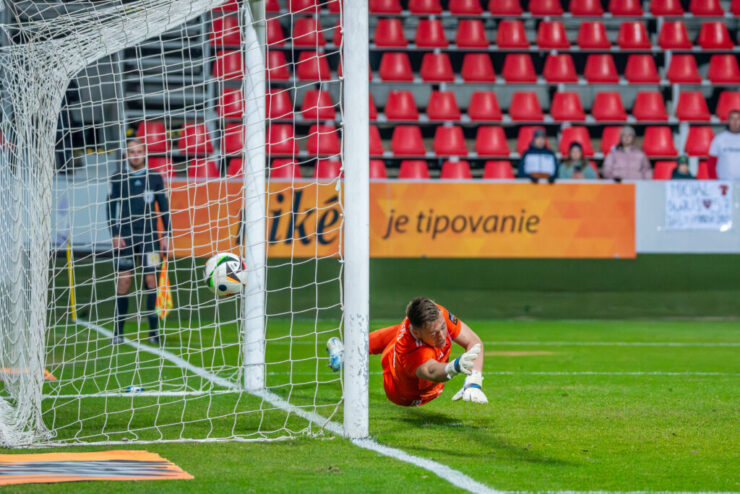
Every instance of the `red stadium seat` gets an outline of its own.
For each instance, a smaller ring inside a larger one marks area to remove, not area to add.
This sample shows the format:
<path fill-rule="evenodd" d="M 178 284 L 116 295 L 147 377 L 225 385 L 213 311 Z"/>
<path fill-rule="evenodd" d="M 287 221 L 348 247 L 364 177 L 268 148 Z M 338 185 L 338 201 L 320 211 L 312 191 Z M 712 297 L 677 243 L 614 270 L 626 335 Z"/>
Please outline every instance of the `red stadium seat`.
<path fill-rule="evenodd" d="M 374 33 L 374 42 L 377 47 L 405 47 L 409 44 L 404 34 L 403 21 L 399 18 L 380 18 L 376 26 Z"/>
<path fill-rule="evenodd" d="M 313 179 L 324 180 L 333 180 L 342 176 L 341 165 L 341 161 L 334 159 L 319 159 L 316 163 L 313 174 Z"/>
<path fill-rule="evenodd" d="M 509 161 L 495 161 L 486 161 L 483 174 L 484 179 L 500 180 L 513 179 L 515 178 L 512 167 Z"/>
<path fill-rule="evenodd" d="M 542 21 L 539 25 L 537 35 L 537 44 L 539 48 L 544 50 L 555 49 L 566 49 L 570 48 L 570 43 L 567 38 L 565 28 L 562 21 Z"/>
<path fill-rule="evenodd" d="M 671 83 L 676 84 L 686 83 L 691 84 L 696 84 L 700 83 L 702 79 L 698 69 L 695 57 L 691 54 L 673 54 L 668 68 L 666 72 L 666 76 Z"/>
<path fill-rule="evenodd" d="M 295 47 L 303 47 L 316 48 L 326 46 L 326 39 L 317 20 L 312 17 L 296 17 L 294 21 L 292 32 L 292 40 Z"/>
<path fill-rule="evenodd" d="M 295 178 L 300 179 L 301 177 L 300 167 L 291 159 L 276 159 L 272 161 L 270 169 L 270 179 L 286 179 L 291 180 Z M 233 163 L 236 160 L 232 160 Z"/>
<path fill-rule="evenodd" d="M 682 16 L 684 12 L 683 8 L 681 4 L 681 0 L 652 0 L 650 3 L 650 7 L 651 13 L 655 16 Z"/>
<path fill-rule="evenodd" d="M 427 162 L 423 160 L 403 160 L 401 162 L 398 177 L 400 179 L 429 179 L 430 175 Z"/>
<path fill-rule="evenodd" d="M 520 126 L 517 141 L 517 153 L 522 154 L 528 149 L 532 141 L 535 130 L 540 129 L 544 131 L 544 127 L 538 126 Z M 549 141 L 546 141 L 546 147 L 549 148 Z"/>
<path fill-rule="evenodd" d="M 525 91 L 523 92 L 517 92 L 513 93 L 508 113 L 513 121 L 541 121 L 545 118 L 540 105 L 536 93 L 531 91 Z"/>
<path fill-rule="evenodd" d="M 338 48 L 341 44 L 343 32 L 343 28 L 341 19 L 338 19 L 334 31 L 333 30 L 332 43 Z"/>
<path fill-rule="evenodd" d="M 300 54 L 298 62 L 296 64 L 296 74 L 299 80 L 304 81 L 327 81 L 331 80 L 331 74 L 327 58 L 324 54 L 310 51 L 305 51 Z"/>
<path fill-rule="evenodd" d="M 266 114 L 267 117 L 273 120 L 286 119 L 293 119 L 293 104 L 290 98 L 290 90 L 272 88 L 267 91 L 265 96 Z"/>
<path fill-rule="evenodd" d="M 714 137 L 713 129 L 709 126 L 692 126 L 689 130 L 685 146 L 685 153 L 690 156 L 698 156 L 703 157 L 708 156 L 710 145 Z"/>
<path fill-rule="evenodd" d="M 513 83 L 531 83 L 537 81 L 537 77 L 532 60 L 529 54 L 525 53 L 508 53 L 505 57 L 502 75 L 506 82 Z"/>
<path fill-rule="evenodd" d="M 293 124 L 270 124 L 268 128 L 267 137 L 267 154 L 294 154 L 299 152 L 298 144 L 294 137 Z"/>
<path fill-rule="evenodd" d="M 214 12 L 219 13 L 231 12 L 235 12 L 239 10 L 239 0 L 228 0 L 214 10 Z"/>
<path fill-rule="evenodd" d="M 149 156 L 147 159 L 147 164 L 150 169 L 160 174 L 164 179 L 170 179 L 176 176 L 176 172 L 173 166 L 172 161 L 168 156 Z"/>
<path fill-rule="evenodd" d="M 685 24 L 681 21 L 664 21 L 658 37 L 658 43 L 661 49 L 665 50 L 678 49 L 690 49 L 693 45 L 689 37 Z"/>
<path fill-rule="evenodd" d="M 672 178 L 673 170 L 677 167 L 677 163 L 674 161 L 657 161 L 654 166 L 653 171 L 653 180 L 668 180 Z"/>
<path fill-rule="evenodd" d="M 610 0 L 608 11 L 614 16 L 641 17 L 643 13 L 641 2 L 640 0 Z"/>
<path fill-rule="evenodd" d="M 369 9 L 370 13 L 375 14 L 400 14 L 402 10 L 399 0 L 369 0 Z"/>
<path fill-rule="evenodd" d="M 740 91 L 723 91 L 719 96 L 715 114 L 723 121 L 727 121 L 730 110 L 740 110 Z"/>
<path fill-rule="evenodd" d="M 425 155 L 426 153 L 420 128 L 415 125 L 399 125 L 394 128 L 391 143 L 391 151 L 397 156 L 408 156 Z"/>
<path fill-rule="evenodd" d="M 643 151 L 649 156 L 676 156 L 678 153 L 675 147 L 671 128 L 667 126 L 651 126 L 646 128 L 643 141 Z"/>
<path fill-rule="evenodd" d="M 707 161 L 700 161 L 698 167 L 696 178 L 700 180 L 706 180 L 710 179 L 708 165 Z"/>
<path fill-rule="evenodd" d="M 240 46 L 241 42 L 241 34 L 238 17 L 229 15 L 230 16 L 214 17 L 212 23 L 212 29 L 210 35 L 210 40 L 212 45 L 222 49 L 225 46 Z"/>
<path fill-rule="evenodd" d="M 421 15 L 427 15 L 442 14 L 442 8 L 439 0 L 409 0 L 408 7 L 412 14 Z"/>
<path fill-rule="evenodd" d="M 528 48 L 530 44 L 527 38 L 523 22 L 519 20 L 503 20 L 499 22 L 496 40 L 497 47 L 500 49 L 507 49 Z"/>
<path fill-rule="evenodd" d="M 292 13 L 314 13 L 319 11 L 321 6 L 317 5 L 317 0 L 287 0 L 288 10 Z"/>
<path fill-rule="evenodd" d="M 435 154 L 443 156 L 466 156 L 468 153 L 463 132 L 461 127 L 452 125 L 454 126 L 439 126 L 436 128 L 433 146 Z"/>
<path fill-rule="evenodd" d="M 586 117 L 579 98 L 578 92 L 556 92 L 553 97 L 550 109 L 550 113 L 552 117 L 556 122 L 579 121 L 584 121 Z"/>
<path fill-rule="evenodd" d="M 440 175 L 440 178 L 445 180 L 456 179 L 473 179 L 469 163 L 470 162 L 464 160 L 458 161 L 454 161 L 448 160 L 443 163 Z"/>
<path fill-rule="evenodd" d="M 735 16 L 740 16 L 740 0 L 731 0 L 731 5 L 730 9 L 731 13 Z"/>
<path fill-rule="evenodd" d="M 240 153 L 244 147 L 244 127 L 239 123 L 230 123 L 225 127 L 222 143 L 222 150 L 226 155 Z"/>
<path fill-rule="evenodd" d="M 695 16 L 711 16 L 720 17 L 724 16 L 724 11 L 719 1 L 720 0 L 691 0 L 689 6 L 689 11 Z"/>
<path fill-rule="evenodd" d="M 378 118 L 378 114 L 377 107 L 376 107 L 372 93 L 370 91 L 369 96 L 369 119 L 372 121 L 376 121 Z"/>
<path fill-rule="evenodd" d="M 475 91 L 471 96 L 467 112 L 471 120 L 476 121 L 499 121 L 503 118 L 496 95 L 494 91 Z"/>
<path fill-rule="evenodd" d="M 480 156 L 497 156 L 508 157 L 510 153 L 504 131 L 502 127 L 488 126 L 479 126 L 477 132 L 475 146 L 476 153 Z"/>
<path fill-rule="evenodd" d="M 482 14 L 483 10 L 479 1 L 480 0 L 450 0 L 448 7 L 449 10 L 452 15 L 477 15 Z"/>
<path fill-rule="evenodd" d="M 384 52 L 381 58 L 379 73 L 382 80 L 391 82 L 412 81 L 414 78 L 409 59 L 407 54 L 402 52 Z"/>
<path fill-rule="evenodd" d="M 587 127 L 578 126 L 564 128 L 562 129 L 559 149 L 561 155 L 567 155 L 570 145 L 574 142 L 578 142 L 582 147 L 584 156 L 588 157 L 594 155 L 594 150 L 591 144 L 591 140 Z"/>
<path fill-rule="evenodd" d="M 377 127 L 371 125 L 369 128 L 369 147 L 371 156 L 383 156 L 384 152 L 382 141 Z"/>
<path fill-rule="evenodd" d="M 278 18 L 268 18 L 266 22 L 266 31 L 265 35 L 267 44 L 273 47 L 281 46 L 285 44 L 287 38 L 284 34 L 283 29 L 280 23 Z"/>
<path fill-rule="evenodd" d="M 187 169 L 188 177 L 193 178 L 220 178 L 220 170 L 215 160 L 209 159 L 193 159 L 189 164 Z"/>
<path fill-rule="evenodd" d="M 170 143 L 167 137 L 167 133 L 164 123 L 161 121 L 144 121 L 138 127 L 136 137 L 144 143 L 147 154 L 152 153 L 167 153 L 170 149 Z"/>
<path fill-rule="evenodd" d="M 495 82 L 496 78 L 492 63 L 490 57 L 487 53 L 466 53 L 463 59 L 463 63 L 461 73 L 463 80 L 469 83 L 474 82 Z"/>
<path fill-rule="evenodd" d="M 621 129 L 621 127 L 615 126 L 612 126 L 603 128 L 600 148 L 601 152 L 606 155 L 619 141 Z"/>
<path fill-rule="evenodd" d="M 546 58 L 543 74 L 546 81 L 552 83 L 578 82 L 578 77 L 573 60 L 570 54 L 564 53 L 555 54 L 549 53 Z"/>
<path fill-rule="evenodd" d="M 590 83 L 617 83 L 619 79 L 614 61 L 610 54 L 591 54 L 587 58 L 584 74 L 586 80 Z"/>
<path fill-rule="evenodd" d="M 540 17 L 549 16 L 559 16 L 563 15 L 563 9 L 560 3 L 560 0 L 530 0 L 528 7 L 529 12 L 534 16 Z"/>
<path fill-rule="evenodd" d="M 711 56 L 707 76 L 710 81 L 715 84 L 726 84 L 731 85 L 740 84 L 740 70 L 736 56 L 733 54 L 717 54 Z"/>
<path fill-rule="evenodd" d="M 213 76 L 219 79 L 241 79 L 243 76 L 243 55 L 238 51 L 223 51 L 218 53 L 213 67 Z"/>
<path fill-rule="evenodd" d="M 596 94 L 593 103 L 591 113 L 595 120 L 600 121 L 623 121 L 627 120 L 627 114 L 624 108 L 619 91 L 604 91 Z"/>
<path fill-rule="evenodd" d="M 680 93 L 675 112 L 677 118 L 681 121 L 709 121 L 711 118 L 707 105 L 705 97 L 701 91 L 685 91 Z"/>
<path fill-rule="evenodd" d="M 461 114 L 453 91 L 444 91 L 432 90 L 427 106 L 426 112 L 429 119 L 434 121 L 445 120 L 460 120 Z"/>
<path fill-rule="evenodd" d="M 307 150 L 310 154 L 324 156 L 340 154 L 341 148 L 339 138 L 339 133 L 334 124 L 312 124 L 309 129 L 309 133 L 306 144 Z"/>
<path fill-rule="evenodd" d="M 604 15 L 604 11 L 600 0 L 571 0 L 569 6 L 569 10 L 573 16 L 600 17 Z"/>
<path fill-rule="evenodd" d="M 277 50 L 268 50 L 266 62 L 267 74 L 267 84 L 271 81 L 280 81 L 289 80 L 291 76 L 284 52 Z"/>
<path fill-rule="evenodd" d="M 639 121 L 668 121 L 668 116 L 663 97 L 661 93 L 657 91 L 639 91 L 636 96 L 632 112 L 633 116 Z"/>
<path fill-rule="evenodd" d="M 493 16 L 521 16 L 523 12 L 519 0 L 489 0 L 488 9 Z"/>
<path fill-rule="evenodd" d="M 219 116 L 222 118 L 241 118 L 244 111 L 244 102 L 241 88 L 224 88 L 224 89 L 219 99 L 218 110 Z"/>
<path fill-rule="evenodd" d="M 633 84 L 643 84 L 650 83 L 650 84 L 659 83 L 660 79 L 653 55 L 649 54 L 633 54 L 628 56 L 627 62 L 624 74 L 627 81 Z"/>
<path fill-rule="evenodd" d="M 181 136 L 179 142 L 179 149 L 185 154 L 191 156 L 211 154 L 214 150 L 207 125 L 203 123 L 195 123 L 191 122 L 185 124 L 181 131 Z"/>
<path fill-rule="evenodd" d="M 369 160 L 369 179 L 387 179 L 387 174 L 385 162 L 382 160 Z"/>
<path fill-rule="evenodd" d="M 388 93 L 385 108 L 385 114 L 387 119 L 392 121 L 407 120 L 418 120 L 419 116 L 413 94 L 410 90 L 392 90 Z"/>
<path fill-rule="evenodd" d="M 487 37 L 485 27 L 481 19 L 462 19 L 458 21 L 458 26 L 455 39 L 456 43 L 459 48 L 485 48 L 489 47 L 489 41 Z"/>
<path fill-rule="evenodd" d="M 652 45 L 644 24 L 639 21 L 626 21 L 621 23 L 618 34 L 617 43 L 620 49 L 627 50 L 631 50 L 650 49 Z"/>
<path fill-rule="evenodd" d="M 603 50 L 611 48 L 611 43 L 608 38 L 605 26 L 602 21 L 585 21 L 580 24 L 578 33 L 577 42 L 580 49 L 585 50 Z"/>
<path fill-rule="evenodd" d="M 732 49 L 734 45 L 726 24 L 722 20 L 702 23 L 698 37 L 698 43 L 703 50 L 723 50 Z"/>
<path fill-rule="evenodd" d="M 265 4 L 265 9 L 267 13 L 276 13 L 280 12 L 280 5 L 278 1 L 279 0 L 267 0 Z M 233 9 L 236 11 L 239 9 Z"/>
<path fill-rule="evenodd" d="M 415 42 L 417 47 L 426 48 L 447 48 L 449 43 L 446 37 L 444 28 L 440 19 L 420 19 L 417 26 L 415 37 Z"/>
<path fill-rule="evenodd" d="M 333 120 L 335 117 L 335 110 L 333 101 L 329 92 L 325 90 L 311 89 L 305 92 L 301 109 L 302 117 L 307 120 Z"/>
<path fill-rule="evenodd" d="M 329 0 L 327 3 L 328 11 L 331 13 L 338 14 L 342 12 L 343 6 L 343 0 Z"/>
<path fill-rule="evenodd" d="M 455 77 L 448 54 L 446 53 L 425 53 L 422 59 L 420 74 L 423 81 L 428 82 L 450 82 L 454 81 Z"/>

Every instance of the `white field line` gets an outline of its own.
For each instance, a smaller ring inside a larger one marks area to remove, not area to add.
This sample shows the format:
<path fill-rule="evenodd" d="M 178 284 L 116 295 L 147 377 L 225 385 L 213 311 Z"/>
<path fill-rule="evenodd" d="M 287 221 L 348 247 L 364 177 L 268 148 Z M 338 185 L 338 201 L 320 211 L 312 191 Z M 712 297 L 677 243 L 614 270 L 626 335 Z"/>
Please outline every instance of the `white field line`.
<path fill-rule="evenodd" d="M 484 371 L 482 375 L 515 376 L 521 375 L 544 376 L 683 376 L 712 377 L 718 376 L 731 377 L 740 377 L 740 372 L 734 373 L 730 372 L 674 371 L 676 372 L 666 371 Z M 268 375 L 315 375 L 315 372 L 303 372 L 296 371 L 292 372 L 268 372 Z M 382 372 L 370 372 L 370 375 L 382 375 Z"/>
<path fill-rule="evenodd" d="M 715 347 L 719 348 L 726 347 L 740 347 L 740 342 L 632 342 L 616 341 L 612 342 L 606 341 L 485 341 L 483 345 L 500 346 L 564 346 L 587 347 L 608 347 L 612 346 L 619 347 Z M 294 345 L 321 346 L 312 341 L 292 341 L 287 339 L 283 339 L 272 341 L 268 339 L 267 345 Z"/>
<path fill-rule="evenodd" d="M 424 469 L 449 482 L 453 485 L 473 493 L 488 494 L 499 494 L 499 492 L 480 483 L 460 472 L 440 463 L 427 459 L 411 455 L 401 450 L 382 445 L 369 438 L 351 440 L 355 445 Z M 249 392 L 276 407 L 310 421 L 327 430 L 339 436 L 343 436 L 343 426 L 327 418 L 315 413 L 300 408 L 290 403 L 268 390 Z M 135 347 L 140 351 L 154 354 L 192 372 L 197 375 L 220 386 L 232 389 L 241 389 L 237 384 L 212 374 L 204 369 L 193 365 L 174 354 L 160 348 L 141 344 L 127 338 L 123 338 L 125 343 Z M 76 322 L 107 337 L 112 338 L 114 333 L 102 327 L 80 319 Z"/>

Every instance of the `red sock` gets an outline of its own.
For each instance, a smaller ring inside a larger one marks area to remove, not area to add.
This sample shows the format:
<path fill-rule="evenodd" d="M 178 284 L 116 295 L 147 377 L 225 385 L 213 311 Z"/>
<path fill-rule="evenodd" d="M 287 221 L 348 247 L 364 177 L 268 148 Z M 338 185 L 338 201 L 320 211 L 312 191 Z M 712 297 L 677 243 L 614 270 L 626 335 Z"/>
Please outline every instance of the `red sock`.
<path fill-rule="evenodd" d="M 369 354 L 381 354 L 390 342 L 391 343 L 398 333 L 399 325 L 395 325 L 393 326 L 381 329 L 371 332 L 369 336 Z"/>

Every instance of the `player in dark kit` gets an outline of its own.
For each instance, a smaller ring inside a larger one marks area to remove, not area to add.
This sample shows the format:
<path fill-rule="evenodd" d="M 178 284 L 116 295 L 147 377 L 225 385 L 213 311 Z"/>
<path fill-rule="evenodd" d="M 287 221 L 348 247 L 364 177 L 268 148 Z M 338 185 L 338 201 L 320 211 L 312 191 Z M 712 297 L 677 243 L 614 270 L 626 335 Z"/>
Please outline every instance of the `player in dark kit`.
<path fill-rule="evenodd" d="M 160 262 L 160 251 L 166 255 L 170 246 L 170 223 L 169 206 L 162 176 L 146 167 L 145 145 L 135 138 L 127 144 L 127 157 L 128 165 L 111 177 L 107 207 L 115 259 L 116 279 L 116 302 L 114 344 L 123 343 L 123 329 L 128 309 L 128 294 L 132 280 L 132 275 L 137 258 L 142 268 L 147 292 L 146 300 L 146 309 L 148 313 L 150 343 L 159 345 L 158 318 L 155 312 L 157 282 L 156 277 L 156 270 Z M 157 230 L 157 218 L 161 218 L 164 228 L 161 234 Z M 158 213 L 154 208 L 156 202 Z"/>

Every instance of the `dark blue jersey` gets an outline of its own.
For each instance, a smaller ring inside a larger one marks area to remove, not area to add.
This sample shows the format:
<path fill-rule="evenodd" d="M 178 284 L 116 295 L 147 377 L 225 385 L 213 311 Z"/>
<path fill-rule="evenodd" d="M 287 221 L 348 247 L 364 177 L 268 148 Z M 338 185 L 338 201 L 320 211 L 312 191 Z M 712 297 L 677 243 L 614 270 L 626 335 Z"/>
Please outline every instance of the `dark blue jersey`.
<path fill-rule="evenodd" d="M 153 235 L 157 230 L 157 216 L 161 217 L 164 227 L 164 233 L 169 233 L 170 225 L 169 205 L 162 176 L 153 171 L 146 168 L 137 171 L 125 170 L 116 173 L 111 178 L 107 209 L 110 229 L 113 236 L 129 236 L 134 234 Z M 156 201 L 159 211 L 155 210 L 154 205 Z"/>

